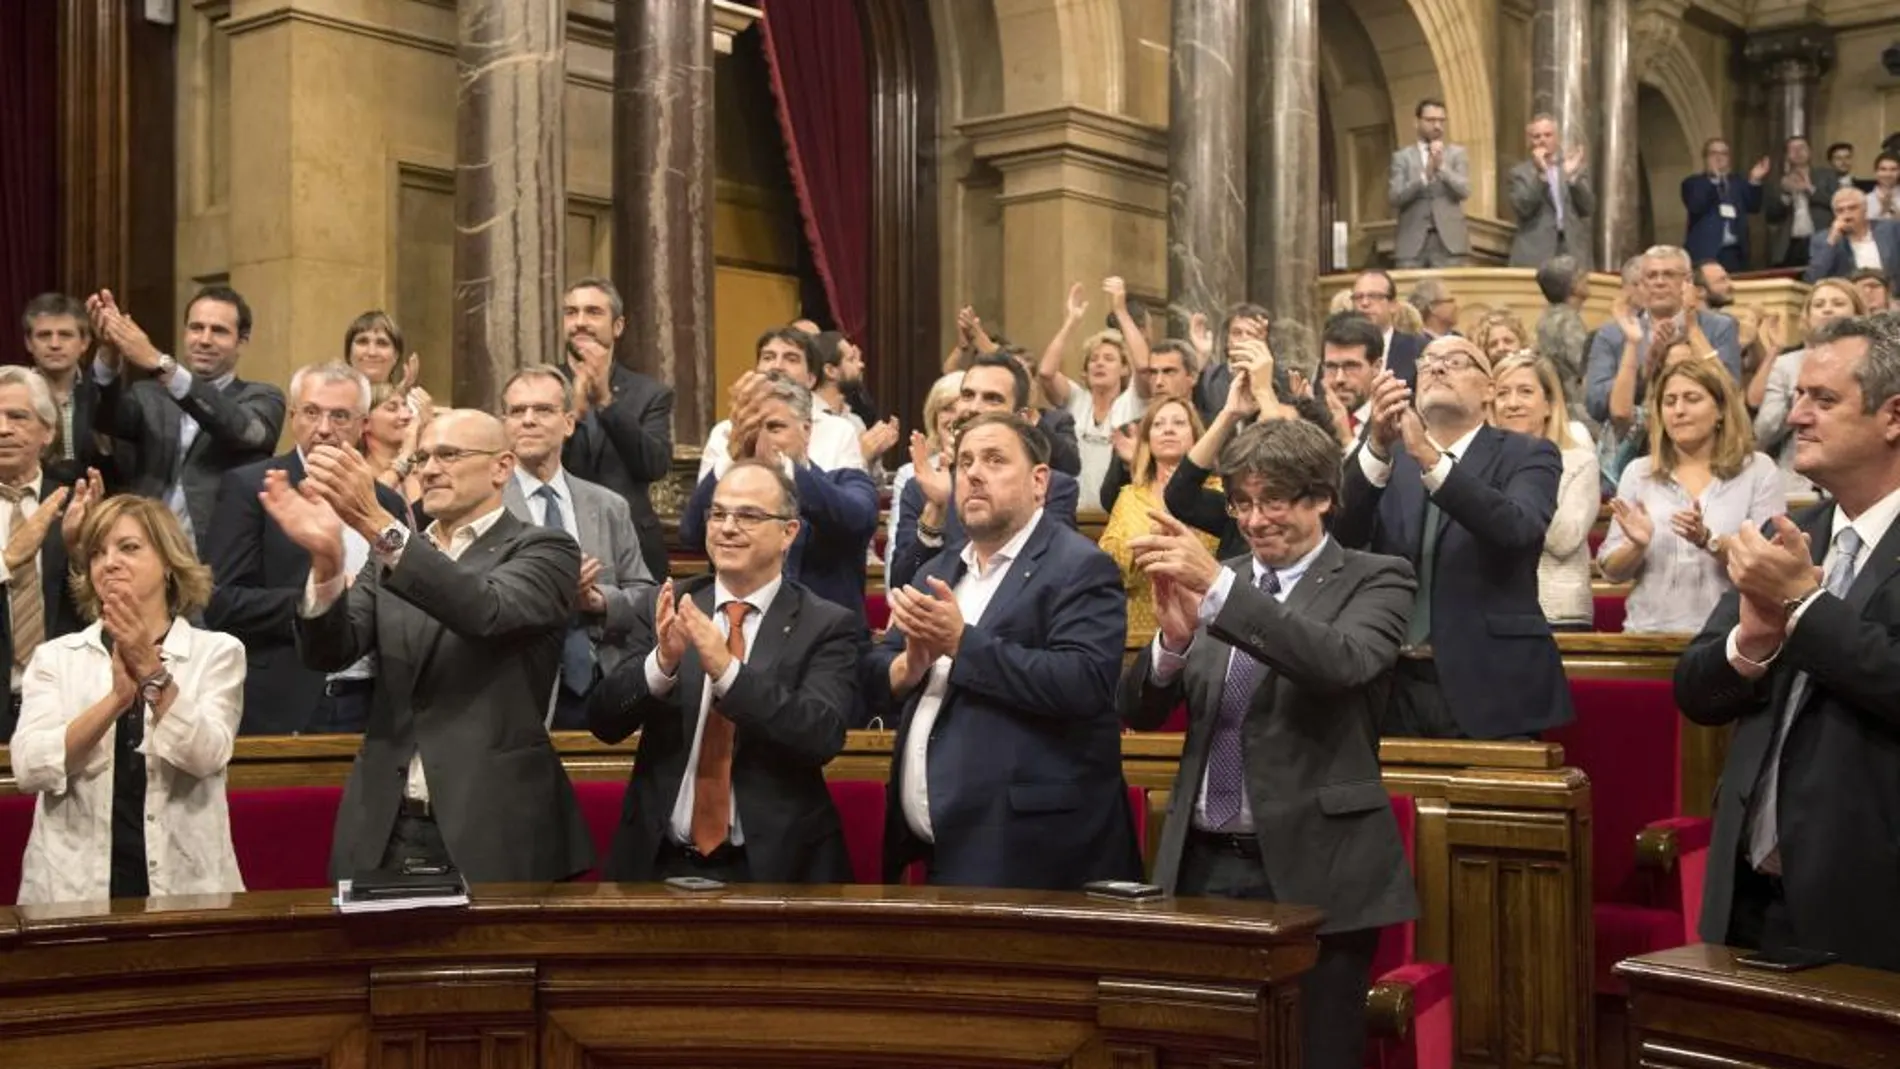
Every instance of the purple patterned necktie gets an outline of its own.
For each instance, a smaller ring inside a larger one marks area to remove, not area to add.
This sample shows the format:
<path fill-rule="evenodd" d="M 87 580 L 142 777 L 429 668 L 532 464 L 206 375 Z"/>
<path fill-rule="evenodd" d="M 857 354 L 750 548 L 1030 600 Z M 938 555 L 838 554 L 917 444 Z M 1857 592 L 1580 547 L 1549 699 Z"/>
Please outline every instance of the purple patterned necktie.
<path fill-rule="evenodd" d="M 1241 813 L 1244 784 L 1244 772 L 1241 727 L 1266 666 L 1242 651 L 1235 650 L 1231 656 L 1218 710 L 1207 770 L 1205 814 L 1209 830 L 1222 830 Z M 1257 578 L 1257 586 L 1270 596 L 1278 596 L 1280 584 L 1276 574 L 1268 569 Z"/>

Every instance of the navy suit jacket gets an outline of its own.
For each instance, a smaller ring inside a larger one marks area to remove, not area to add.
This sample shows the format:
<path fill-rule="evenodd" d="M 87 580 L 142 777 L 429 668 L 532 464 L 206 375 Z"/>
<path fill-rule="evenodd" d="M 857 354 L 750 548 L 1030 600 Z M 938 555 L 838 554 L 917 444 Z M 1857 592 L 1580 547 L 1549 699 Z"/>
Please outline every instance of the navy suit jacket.
<path fill-rule="evenodd" d="M 947 510 L 941 550 L 924 545 L 916 538 L 916 523 L 925 503 L 921 485 L 914 479 L 905 485 L 901 498 L 901 512 L 897 529 L 891 541 L 886 564 L 886 587 L 907 585 L 923 566 L 940 555 L 954 558 L 967 540 L 956 509 L 953 475 L 951 507 Z M 1052 518 L 1071 528 L 1075 527 L 1080 483 L 1063 472 L 1051 470 L 1044 508 L 1045 518 Z"/>
<path fill-rule="evenodd" d="M 55 520 L 43 541 L 38 561 L 41 589 L 44 638 L 49 640 L 85 629 L 86 622 L 80 615 L 71 592 L 69 562 L 59 520 Z M 42 467 L 41 494 L 37 501 L 43 501 L 61 487 L 71 489 L 76 479 L 71 465 L 48 465 Z M 12 665 L 14 655 L 10 597 L 0 596 L 0 658 L 0 665 Z M 10 705 L 0 705 L 0 745 L 8 740 L 17 726 Z"/>
<path fill-rule="evenodd" d="M 1114 699 L 1126 640 L 1126 599 L 1117 565 L 1086 537 L 1044 515 L 1009 568 L 979 622 L 965 627 L 927 750 L 927 777 L 934 850 L 911 831 L 901 805 L 904 754 L 925 682 L 896 702 L 888 684 L 889 663 L 904 648 L 905 636 L 895 627 L 870 657 L 865 678 L 882 681 L 871 697 L 881 712 L 900 720 L 888 790 L 884 854 L 885 880 L 895 884 L 908 864 L 930 852 L 933 884 L 1071 890 L 1093 879 L 1140 879 L 1141 870 L 1120 762 L 1120 723 Z M 954 588 L 966 571 L 959 553 L 942 553 L 924 568 L 915 587 L 933 575 Z"/>
<path fill-rule="evenodd" d="M 1551 442 L 1482 425 L 1433 498 L 1441 511 L 1431 605 L 1436 668 L 1448 708 L 1467 735 L 1481 739 L 1533 733 L 1568 722 L 1574 714 L 1559 654 L 1538 599 L 1537 567 L 1554 509 L 1563 462 Z M 1419 466 L 1404 449 L 1396 449 L 1386 487 L 1374 488 L 1363 472 L 1357 450 L 1345 461 L 1342 510 L 1333 532 L 1343 545 L 1420 562 L 1426 494 Z"/>
<path fill-rule="evenodd" d="M 1722 249 L 1725 223 L 1737 239 L 1736 254 L 1745 264 L 1748 256 L 1748 215 L 1761 211 L 1763 191 L 1760 183 L 1750 183 L 1746 175 L 1728 174 L 1719 190 L 1716 182 L 1704 171 L 1688 176 L 1681 181 L 1681 199 L 1688 213 L 1688 223 L 1683 246 L 1694 263 L 1717 259 Z M 1733 206 L 1736 217 L 1726 221 L 1719 212 L 1722 204 Z"/>
<path fill-rule="evenodd" d="M 783 565 L 784 578 L 798 582 L 814 595 L 849 611 L 861 631 L 866 625 L 864 605 L 867 552 L 878 523 L 879 505 L 876 485 L 867 473 L 853 469 L 824 470 L 808 465 L 798 467 L 794 479 L 798 492 L 801 527 Z M 703 550 L 707 531 L 706 518 L 718 480 L 710 474 L 700 481 L 679 523 L 681 545 L 693 551 Z"/>
<path fill-rule="evenodd" d="M 1824 278 L 1849 278 L 1858 267 L 1851 245 L 1844 236 L 1838 244 L 1829 243 L 1827 231 L 1819 231 L 1810 238 L 1810 259 L 1805 280 L 1812 283 Z M 1887 273 L 1891 288 L 1900 284 L 1900 220 L 1883 219 L 1871 221 L 1871 236 L 1880 255 L 1882 269 Z"/>
<path fill-rule="evenodd" d="M 667 559 L 663 532 L 649 497 L 649 484 L 665 479 L 673 462 L 672 421 L 675 399 L 673 389 L 617 363 L 610 369 L 610 402 L 587 413 L 563 445 L 562 465 L 570 473 L 620 494 L 627 500 L 648 572 L 662 580 L 667 574 Z"/>

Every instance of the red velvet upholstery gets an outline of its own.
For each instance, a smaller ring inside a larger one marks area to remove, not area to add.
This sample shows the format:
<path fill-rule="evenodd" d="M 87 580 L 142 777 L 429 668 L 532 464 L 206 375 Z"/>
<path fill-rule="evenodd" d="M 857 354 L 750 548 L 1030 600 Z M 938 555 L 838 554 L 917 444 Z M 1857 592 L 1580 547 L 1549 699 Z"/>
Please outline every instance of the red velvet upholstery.
<path fill-rule="evenodd" d="M 1403 984 L 1412 988 L 1413 1019 L 1409 1036 L 1403 1040 L 1376 1038 L 1367 1044 L 1366 1069 L 1450 1069 L 1453 1064 L 1454 987 L 1451 968 L 1445 964 L 1416 961 L 1416 924 L 1410 922 L 1384 928 L 1371 972 L 1376 982 Z M 1392 795 L 1391 803 L 1409 866 L 1415 863 L 1416 806 L 1410 796 Z"/>
<path fill-rule="evenodd" d="M 245 887 L 253 891 L 316 889 L 330 886 L 328 862 L 342 790 L 341 786 L 308 786 L 229 790 L 227 796 L 233 845 Z"/>
<path fill-rule="evenodd" d="M 0 795 L 0 906 L 15 904 L 20 886 L 23 856 L 34 818 L 37 795 Z"/>
<path fill-rule="evenodd" d="M 1595 926 L 1594 989 L 1598 994 L 1621 995 L 1626 993 L 1626 986 L 1612 971 L 1615 964 L 1627 958 L 1683 945 L 1690 940 L 1684 939 L 1682 913 L 1673 910 L 1621 903 L 1599 901 L 1593 905 L 1593 921 Z"/>
<path fill-rule="evenodd" d="M 887 597 L 883 592 L 867 593 L 864 599 L 864 608 L 868 627 L 873 633 L 887 629 L 890 613 Z"/>
<path fill-rule="evenodd" d="M 882 884 L 882 848 L 886 808 L 886 785 L 880 780 L 833 780 L 828 783 L 833 802 L 840 815 L 854 882 L 869 884 Z"/>
<path fill-rule="evenodd" d="M 586 780 L 573 782 L 579 807 L 588 826 L 596 857 L 596 865 L 578 878 L 586 882 L 597 882 L 601 877 L 600 866 L 605 862 L 621 818 L 627 781 L 617 780 Z"/>
<path fill-rule="evenodd" d="M 1607 633 L 1621 633 L 1624 627 L 1627 605 L 1627 595 L 1619 594 L 1596 594 L 1593 598 L 1593 628 L 1596 632 Z"/>

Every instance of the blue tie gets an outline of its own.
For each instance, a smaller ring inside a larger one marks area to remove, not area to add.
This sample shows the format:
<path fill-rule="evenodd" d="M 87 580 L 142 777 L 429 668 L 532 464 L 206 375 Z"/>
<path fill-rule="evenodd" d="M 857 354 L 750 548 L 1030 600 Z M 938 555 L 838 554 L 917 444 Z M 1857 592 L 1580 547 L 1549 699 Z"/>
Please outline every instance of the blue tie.
<path fill-rule="evenodd" d="M 1207 770 L 1205 815 L 1209 831 L 1219 831 L 1231 824 L 1241 813 L 1244 794 L 1244 767 L 1241 728 L 1266 667 L 1245 652 L 1235 649 L 1231 656 L 1218 710 Z M 1270 596 L 1277 596 L 1280 590 L 1277 574 L 1268 569 L 1257 578 L 1257 586 Z"/>
<path fill-rule="evenodd" d="M 591 688 L 593 681 L 595 658 L 591 640 L 586 629 L 577 616 L 564 638 L 561 661 L 562 685 L 575 696 L 585 696 Z M 565 531 L 566 526 L 558 492 L 550 485 L 543 484 L 534 494 L 544 502 L 543 526 Z"/>

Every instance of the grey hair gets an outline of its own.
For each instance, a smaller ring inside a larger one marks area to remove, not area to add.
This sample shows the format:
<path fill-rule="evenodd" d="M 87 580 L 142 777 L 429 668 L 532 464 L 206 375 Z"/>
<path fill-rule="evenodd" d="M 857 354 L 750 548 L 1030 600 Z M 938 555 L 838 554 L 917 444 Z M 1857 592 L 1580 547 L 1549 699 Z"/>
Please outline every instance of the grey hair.
<path fill-rule="evenodd" d="M 1809 350 L 1816 346 L 1856 338 L 1864 340 L 1867 345 L 1867 354 L 1854 374 L 1862 393 L 1863 412 L 1871 414 L 1900 392 L 1900 313 L 1888 312 L 1867 316 L 1852 316 L 1830 321 L 1809 336 Z"/>
<path fill-rule="evenodd" d="M 1419 279 L 1406 300 L 1424 317 L 1435 302 L 1447 299 L 1450 295 L 1449 287 L 1440 279 L 1433 277 Z"/>
<path fill-rule="evenodd" d="M 1621 278 L 1623 285 L 1627 287 L 1636 285 L 1641 281 L 1642 265 L 1646 254 L 1638 254 L 1625 260 L 1621 268 Z"/>
<path fill-rule="evenodd" d="M 1673 259 L 1681 263 L 1685 274 L 1693 271 L 1693 263 L 1687 251 L 1681 247 L 1670 245 L 1654 245 L 1643 252 L 1643 260 L 1660 259 Z"/>
<path fill-rule="evenodd" d="M 360 417 L 368 414 L 372 405 L 372 387 L 367 377 L 361 372 L 345 363 L 333 361 L 303 366 L 298 369 L 291 378 L 289 395 L 293 406 L 301 401 L 304 384 L 314 377 L 316 384 L 328 384 L 351 383 L 357 387 L 359 402 L 356 414 Z"/>
<path fill-rule="evenodd" d="M 36 369 L 23 365 L 0 365 L 0 386 L 22 386 L 27 389 L 33 414 L 48 428 L 57 429 L 59 422 L 58 413 L 46 380 Z"/>
<path fill-rule="evenodd" d="M 607 296 L 614 319 L 621 319 L 624 315 L 624 302 L 621 295 L 612 281 L 604 276 L 586 276 L 569 284 L 562 292 L 563 298 L 582 288 L 594 288 L 600 290 Z"/>
<path fill-rule="evenodd" d="M 1574 256 L 1560 255 L 1548 260 L 1538 268 L 1534 279 L 1548 304 L 1560 304 L 1569 299 L 1575 291 L 1577 280 L 1581 273 L 1579 261 Z"/>
<path fill-rule="evenodd" d="M 808 422 L 812 419 L 812 395 L 805 386 L 779 375 L 772 375 L 766 395 L 768 399 L 784 401 L 790 408 L 797 419 Z"/>
<path fill-rule="evenodd" d="M 550 364 L 537 364 L 523 367 L 518 370 L 505 382 L 500 394 L 504 399 L 509 389 L 521 381 L 532 379 L 545 379 L 557 382 L 561 388 L 562 412 L 568 412 L 574 410 L 574 395 L 572 383 L 567 374 L 557 366 Z"/>

